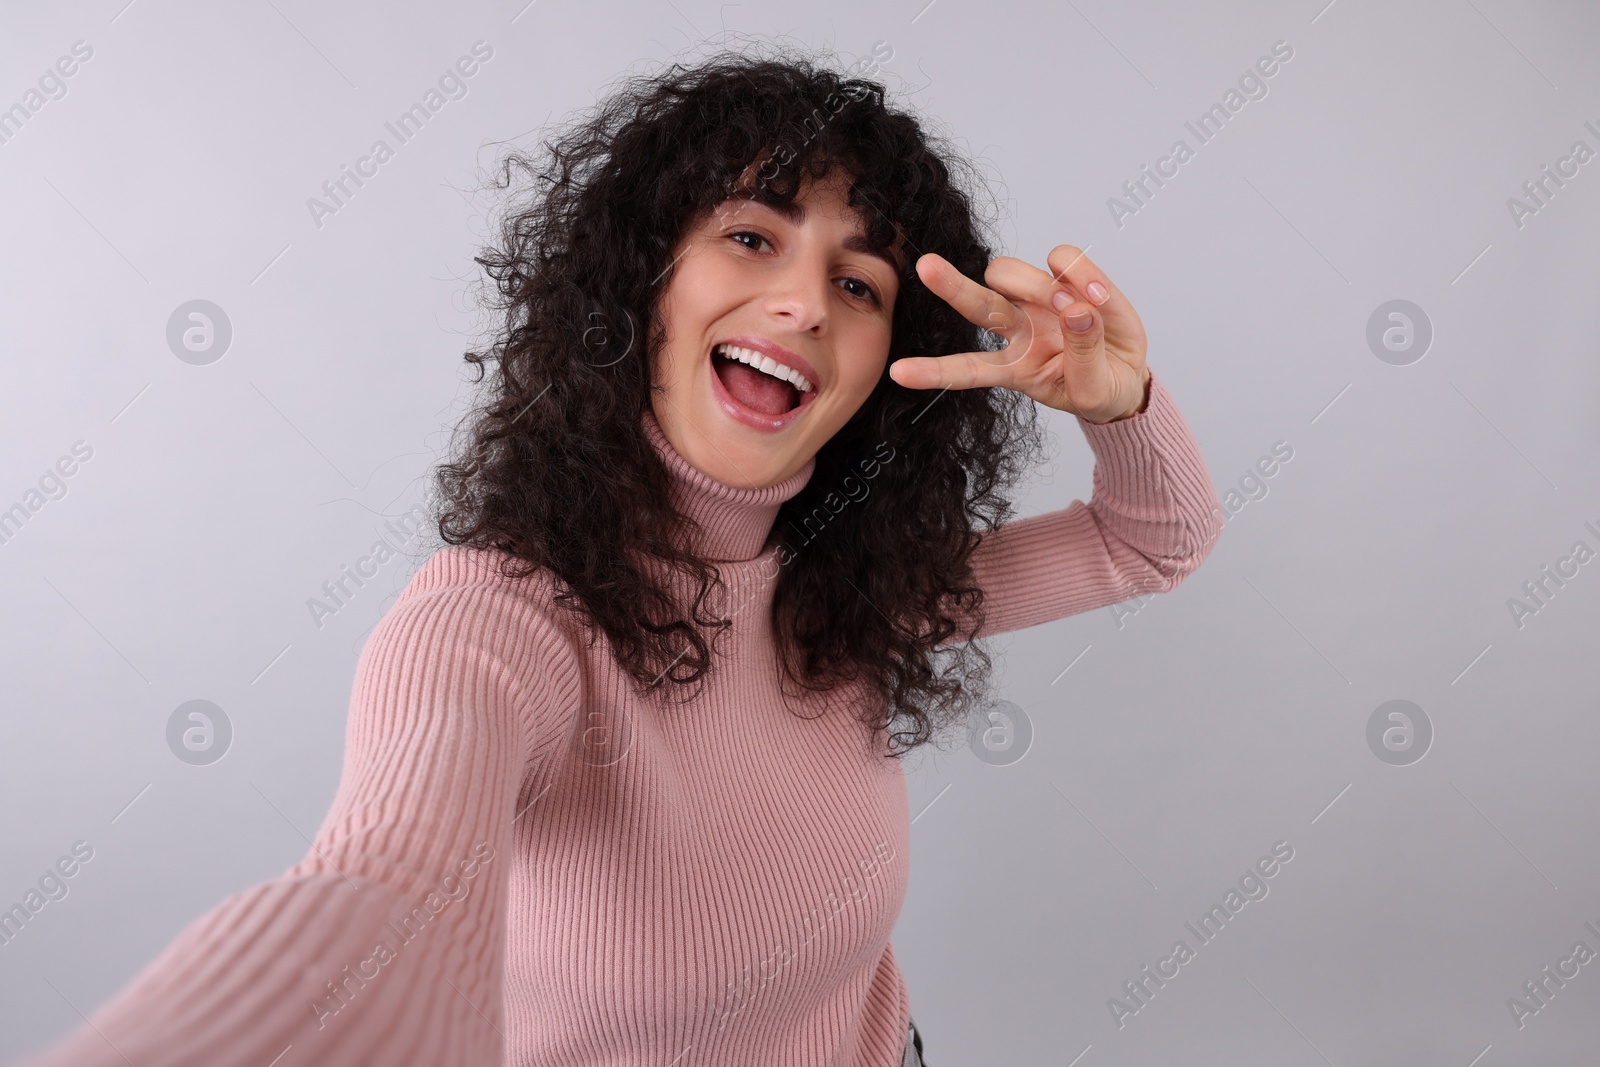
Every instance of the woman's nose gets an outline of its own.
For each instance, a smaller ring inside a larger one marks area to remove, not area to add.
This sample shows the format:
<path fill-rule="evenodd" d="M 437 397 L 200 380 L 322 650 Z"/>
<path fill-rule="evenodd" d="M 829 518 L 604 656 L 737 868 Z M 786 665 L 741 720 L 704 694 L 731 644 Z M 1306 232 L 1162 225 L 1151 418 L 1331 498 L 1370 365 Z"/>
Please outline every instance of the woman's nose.
<path fill-rule="evenodd" d="M 814 264 L 806 264 L 796 261 L 775 274 L 771 281 L 772 288 L 767 297 L 767 306 L 770 313 L 790 317 L 796 330 L 808 331 L 827 325 L 831 283 L 824 271 Z"/>

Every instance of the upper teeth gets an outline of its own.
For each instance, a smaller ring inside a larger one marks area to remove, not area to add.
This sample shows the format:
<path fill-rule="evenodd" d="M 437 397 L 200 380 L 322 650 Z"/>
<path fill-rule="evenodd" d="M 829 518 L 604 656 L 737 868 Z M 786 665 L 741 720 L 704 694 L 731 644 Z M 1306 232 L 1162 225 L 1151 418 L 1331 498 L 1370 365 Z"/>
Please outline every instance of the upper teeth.
<path fill-rule="evenodd" d="M 727 357 L 747 364 L 766 373 L 790 382 L 802 393 L 812 391 L 813 384 L 800 372 L 760 353 L 734 345 L 723 344 L 718 346 L 715 351 Z"/>

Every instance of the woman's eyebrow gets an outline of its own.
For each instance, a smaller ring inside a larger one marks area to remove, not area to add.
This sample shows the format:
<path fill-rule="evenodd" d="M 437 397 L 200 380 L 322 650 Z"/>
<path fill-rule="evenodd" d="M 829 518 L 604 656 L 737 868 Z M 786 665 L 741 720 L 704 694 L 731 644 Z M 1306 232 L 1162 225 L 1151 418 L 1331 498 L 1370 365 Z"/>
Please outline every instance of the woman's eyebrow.
<path fill-rule="evenodd" d="M 847 250 L 878 257 L 897 271 L 900 267 L 886 251 L 876 249 L 871 245 L 864 233 L 858 230 L 851 233 L 844 241 L 844 246 Z"/>
<path fill-rule="evenodd" d="M 803 224 L 807 216 L 807 211 L 802 203 L 795 201 L 769 203 L 752 199 L 751 202 L 760 206 L 765 207 L 778 213 L 791 223 L 797 225 Z"/>

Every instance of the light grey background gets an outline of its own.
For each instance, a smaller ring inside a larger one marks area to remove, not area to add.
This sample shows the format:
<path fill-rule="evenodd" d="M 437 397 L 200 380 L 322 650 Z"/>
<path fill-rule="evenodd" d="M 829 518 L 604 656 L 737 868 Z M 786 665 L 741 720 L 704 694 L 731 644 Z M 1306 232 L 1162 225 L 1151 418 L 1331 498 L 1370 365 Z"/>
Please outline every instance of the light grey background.
<path fill-rule="evenodd" d="M 1495 0 L 1187 4 L 753 3 L 321 4 L 275 0 L 229 5 L 113 0 L 59 10 L 7 5 L 0 40 L 0 107 L 12 104 L 78 39 L 94 54 L 0 151 L 0 509 L 11 508 L 80 440 L 94 453 L 0 548 L 0 604 L 4 604 L 1 905 L 8 907 L 81 838 L 95 856 L 0 954 L 0 1055 L 65 1034 L 206 909 L 299 860 L 336 791 L 355 653 L 428 548 L 422 536 L 319 630 L 305 603 L 426 493 L 429 468 L 470 396 L 459 354 L 480 338 L 472 291 L 492 200 L 477 187 L 507 140 L 527 148 L 543 123 L 592 104 L 609 83 L 734 31 L 834 46 L 848 63 L 887 43 L 892 94 L 978 155 L 1006 209 L 1002 251 L 1038 263 L 1060 242 L 1087 247 L 1145 319 L 1151 366 L 1171 388 L 1224 494 L 1281 440 L 1294 451 L 1227 525 L 1209 560 L 1175 592 L 1004 637 L 1004 695 L 1027 713 L 1035 736 L 1022 761 L 994 767 L 962 747 L 909 761 L 915 873 L 894 941 L 933 1064 L 1578 1064 L 1600 1059 L 1600 959 L 1518 1029 L 1506 1001 L 1600 926 L 1595 641 L 1600 632 L 1600 562 L 1589 562 L 1519 628 L 1507 603 L 1581 540 L 1600 549 L 1596 340 L 1600 161 L 1589 162 L 1520 227 L 1506 202 L 1600 126 L 1600 14 L 1592 4 Z M 305 204 L 478 39 L 495 49 L 469 87 L 319 229 Z M 1269 888 L 1119 1029 L 1107 1002 L 1157 959 L 1277 841 L 1295 849 Z M 1092 458 L 1071 417 L 1050 412 L 1062 447 L 1018 502 L 1029 515 L 1089 496 Z M 206 367 L 178 360 L 164 339 L 169 315 L 192 299 L 215 301 L 232 321 L 231 349 Z M 168 716 L 194 698 L 222 706 L 235 734 L 221 762 L 189 766 L 166 747 Z M 1424 708 L 1436 735 L 1421 762 L 1393 767 L 1367 747 L 1368 716 L 1393 698 Z M 1435 333 L 1423 359 L 1396 367 L 1368 348 L 1368 316 L 1395 298 L 1420 305 Z M 1294 55 L 1207 145 L 1185 129 L 1280 40 Z M 1119 227 L 1106 202 L 1182 137 L 1196 155 Z"/>

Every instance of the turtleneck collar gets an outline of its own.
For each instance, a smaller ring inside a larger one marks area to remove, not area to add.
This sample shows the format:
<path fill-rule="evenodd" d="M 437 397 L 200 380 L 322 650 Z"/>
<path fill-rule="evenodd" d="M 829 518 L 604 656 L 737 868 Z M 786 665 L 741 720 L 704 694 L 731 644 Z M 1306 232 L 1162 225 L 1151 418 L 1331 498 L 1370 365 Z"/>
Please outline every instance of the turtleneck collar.
<path fill-rule="evenodd" d="M 689 463 L 669 442 L 648 404 L 641 418 L 642 429 L 669 471 L 672 499 L 679 513 L 699 524 L 700 529 L 685 529 L 684 534 L 698 556 L 712 562 L 739 562 L 751 560 L 762 552 L 782 504 L 796 495 L 807 485 L 816 466 L 814 457 L 784 481 L 762 488 L 734 488 L 714 479 Z"/>

